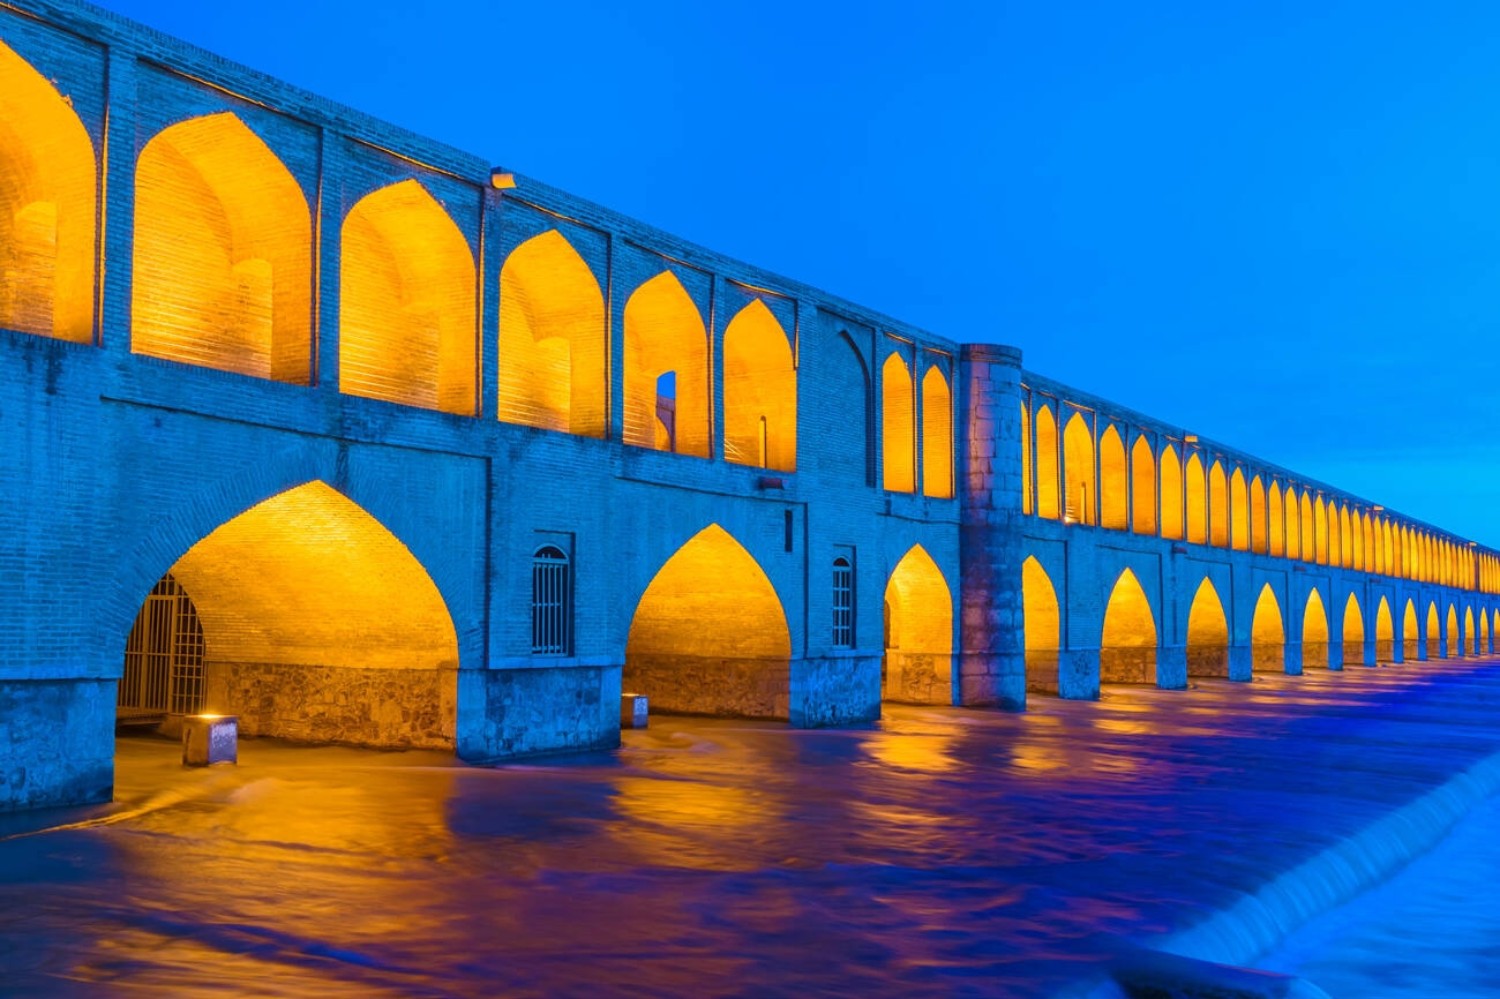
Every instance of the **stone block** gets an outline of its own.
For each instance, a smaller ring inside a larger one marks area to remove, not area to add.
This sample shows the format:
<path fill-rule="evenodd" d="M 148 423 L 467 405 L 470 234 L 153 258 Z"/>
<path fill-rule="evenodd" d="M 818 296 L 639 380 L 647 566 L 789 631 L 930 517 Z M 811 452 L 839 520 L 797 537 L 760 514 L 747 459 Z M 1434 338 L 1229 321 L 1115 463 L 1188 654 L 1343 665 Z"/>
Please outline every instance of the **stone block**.
<path fill-rule="evenodd" d="M 205 714 L 185 717 L 182 724 L 183 765 L 188 766 L 206 766 L 224 764 L 237 765 L 238 718 L 234 716 Z"/>
<path fill-rule="evenodd" d="M 646 695 L 637 693 L 621 693 L 620 725 L 622 729 L 628 728 L 635 729 L 646 728 L 648 724 L 649 708 L 649 700 Z"/>

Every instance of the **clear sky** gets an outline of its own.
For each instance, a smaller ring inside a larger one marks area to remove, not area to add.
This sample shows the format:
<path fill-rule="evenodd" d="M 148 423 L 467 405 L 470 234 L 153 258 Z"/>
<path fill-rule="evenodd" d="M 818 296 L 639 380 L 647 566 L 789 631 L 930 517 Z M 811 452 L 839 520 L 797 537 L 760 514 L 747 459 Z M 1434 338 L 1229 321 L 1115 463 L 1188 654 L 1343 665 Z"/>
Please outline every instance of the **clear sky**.
<path fill-rule="evenodd" d="M 104 0 L 107 7 L 274 75 L 745 260 L 871 306 L 955 340 L 1016 343 L 1031 368 L 1493 546 L 1500 546 L 1500 436 L 1492 425 L 1500 390 L 1500 5 L 1331 0 L 1245 3 L 819 3 L 815 0 L 500 3 L 493 0 L 201 3 L 173 0 Z"/>

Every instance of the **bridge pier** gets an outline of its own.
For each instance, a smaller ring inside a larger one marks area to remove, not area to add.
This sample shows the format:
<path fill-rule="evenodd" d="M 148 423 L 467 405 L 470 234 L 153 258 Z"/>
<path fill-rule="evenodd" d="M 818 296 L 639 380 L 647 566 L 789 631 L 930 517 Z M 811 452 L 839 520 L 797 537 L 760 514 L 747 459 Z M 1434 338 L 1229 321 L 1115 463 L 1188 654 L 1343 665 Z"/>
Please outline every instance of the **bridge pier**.
<path fill-rule="evenodd" d="M 792 660 L 790 674 L 789 724 L 797 728 L 817 728 L 859 724 L 876 720 L 880 717 L 881 689 L 881 656 L 823 656 Z"/>
<path fill-rule="evenodd" d="M 1284 661 L 1283 666 L 1285 675 L 1298 676 L 1303 674 L 1303 660 L 1301 643 L 1288 641 L 1284 648 Z"/>
<path fill-rule="evenodd" d="M 1065 649 L 1059 651 L 1058 664 L 1058 695 L 1066 699 L 1097 700 L 1100 695 L 1101 681 L 1100 653 L 1098 649 Z"/>
<path fill-rule="evenodd" d="M 1228 679 L 1235 681 L 1250 681 L 1253 677 L 1253 652 L 1251 645 L 1233 645 L 1228 648 Z"/>
<path fill-rule="evenodd" d="M 1188 666 L 1187 647 L 1183 645 L 1163 645 L 1156 650 L 1156 686 L 1160 689 L 1171 689 L 1175 690 L 1186 689 L 1188 682 Z"/>

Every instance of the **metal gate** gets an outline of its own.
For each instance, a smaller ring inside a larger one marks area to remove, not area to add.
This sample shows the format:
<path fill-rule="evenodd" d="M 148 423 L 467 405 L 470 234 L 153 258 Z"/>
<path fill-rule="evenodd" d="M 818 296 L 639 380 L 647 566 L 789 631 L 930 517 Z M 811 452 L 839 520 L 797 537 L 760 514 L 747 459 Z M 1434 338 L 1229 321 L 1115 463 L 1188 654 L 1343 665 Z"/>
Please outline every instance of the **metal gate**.
<path fill-rule="evenodd" d="M 156 584 L 138 614 L 127 641 L 123 674 L 118 687 L 117 712 L 123 716 L 159 713 L 189 714 L 198 712 L 202 707 L 204 641 L 202 627 L 192 600 L 169 573 Z"/>

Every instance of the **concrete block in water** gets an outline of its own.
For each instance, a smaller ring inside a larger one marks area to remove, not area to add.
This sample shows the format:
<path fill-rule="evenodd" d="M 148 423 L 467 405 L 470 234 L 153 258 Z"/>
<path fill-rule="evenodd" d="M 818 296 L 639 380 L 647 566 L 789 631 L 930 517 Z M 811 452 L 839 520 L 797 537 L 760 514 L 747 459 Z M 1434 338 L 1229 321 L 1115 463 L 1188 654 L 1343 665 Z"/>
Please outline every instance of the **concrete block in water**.
<path fill-rule="evenodd" d="M 237 764 L 238 717 L 222 715 L 196 715 L 183 718 L 183 764 L 189 766 L 205 766 L 219 764 Z"/>
<path fill-rule="evenodd" d="M 647 728 L 649 707 L 647 695 L 622 692 L 620 720 L 621 728 Z"/>

